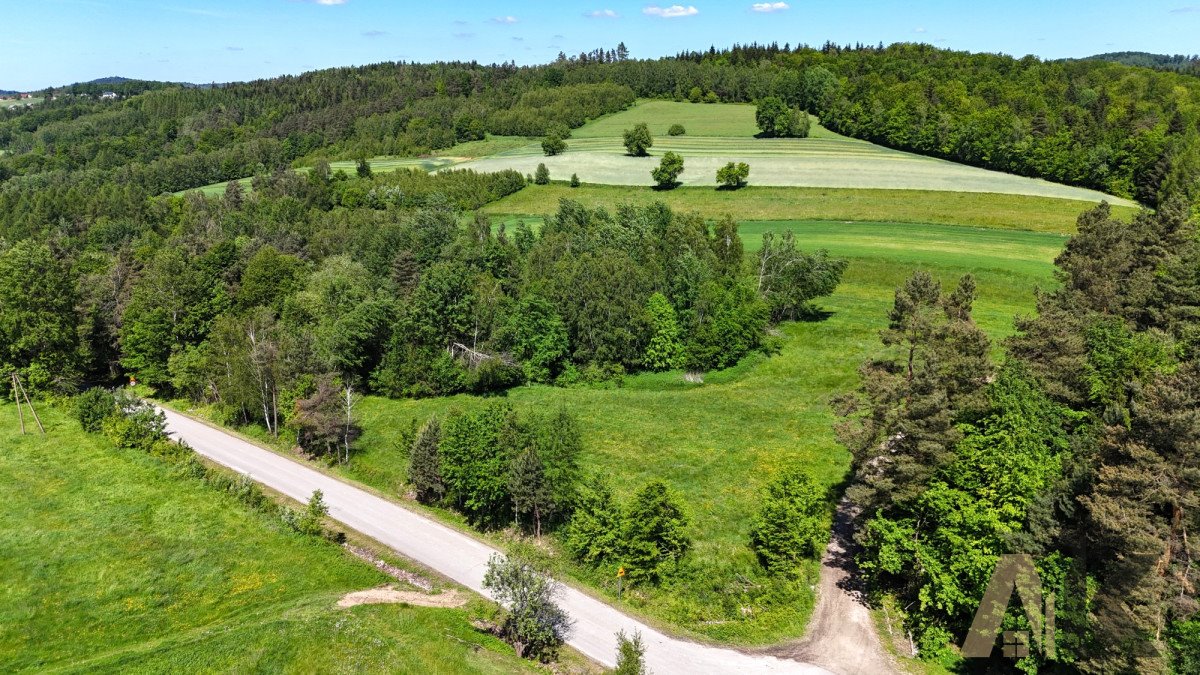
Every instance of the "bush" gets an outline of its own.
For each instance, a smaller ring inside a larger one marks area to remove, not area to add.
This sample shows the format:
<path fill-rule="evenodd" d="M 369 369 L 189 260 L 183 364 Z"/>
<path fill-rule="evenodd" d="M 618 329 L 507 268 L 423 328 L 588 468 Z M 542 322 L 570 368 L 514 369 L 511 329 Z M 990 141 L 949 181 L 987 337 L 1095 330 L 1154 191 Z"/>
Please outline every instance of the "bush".
<path fill-rule="evenodd" d="M 685 128 L 680 124 L 672 124 L 668 131 L 668 136 L 681 136 L 686 134 Z"/>
<path fill-rule="evenodd" d="M 497 358 L 491 358 L 483 361 L 476 368 L 467 370 L 465 381 L 468 391 L 475 394 L 488 394 L 501 392 L 524 383 L 524 372 L 520 366 L 509 364 Z"/>
<path fill-rule="evenodd" d="M 704 98 L 704 103 L 709 104 L 715 104 L 720 102 L 720 98 L 715 92 L 709 91 Z"/>
<path fill-rule="evenodd" d="M 543 151 L 546 156 L 555 156 L 561 154 L 567 149 L 567 145 L 563 139 L 556 135 L 549 135 L 542 142 L 542 147 Z"/>
<path fill-rule="evenodd" d="M 693 103 L 699 103 L 703 100 L 704 94 L 703 90 L 699 86 L 695 86 L 690 89 L 688 96 L 688 100 Z"/>
<path fill-rule="evenodd" d="M 483 584 L 506 609 L 501 626 L 502 637 L 512 645 L 519 657 L 549 661 L 554 659 L 558 650 L 571 633 L 572 623 L 569 617 L 553 600 L 558 590 L 558 584 L 528 562 L 511 557 L 505 559 L 494 553 L 489 560 Z"/>
<path fill-rule="evenodd" d="M 534 175 L 534 183 L 538 185 L 547 185 L 550 181 L 550 174 L 548 169 L 544 163 L 539 163 Z"/>
<path fill-rule="evenodd" d="M 716 180 L 721 186 L 730 189 L 736 189 L 745 186 L 749 173 L 749 165 L 743 162 L 739 163 L 730 162 L 716 172 Z"/>
<path fill-rule="evenodd" d="M 751 527 L 750 544 L 761 564 L 773 574 L 790 574 L 796 571 L 803 560 L 819 558 L 825 547 L 829 534 L 827 512 L 823 491 L 806 473 L 799 469 L 791 469 L 781 475 L 767 487 L 760 510 Z"/>
<path fill-rule="evenodd" d="M 580 491 L 573 515 L 562 532 L 564 547 L 574 560 L 594 568 L 616 559 L 621 549 L 620 537 L 622 514 L 607 484 L 601 478 L 582 483 L 587 486 Z"/>
<path fill-rule="evenodd" d="M 616 666 L 612 673 L 614 675 L 644 675 L 648 672 L 645 662 L 645 648 L 640 631 L 635 630 L 632 637 L 627 637 L 624 631 L 619 631 L 616 635 L 618 643 L 617 660 Z"/>
<path fill-rule="evenodd" d="M 647 125 L 644 123 L 639 123 L 633 129 L 625 130 L 623 136 L 623 141 L 629 155 L 643 157 L 648 155 L 648 150 L 653 144 L 653 140 Z"/>
<path fill-rule="evenodd" d="M 578 188 L 581 184 L 580 180 L 577 175 L 573 173 L 570 180 L 569 184 L 571 188 Z"/>
<path fill-rule="evenodd" d="M 117 413 L 115 399 L 110 392 L 101 388 L 92 388 L 77 396 L 75 402 L 75 412 L 83 430 L 90 433 L 96 433 L 102 430 L 105 421 Z"/>
<path fill-rule="evenodd" d="M 321 490 L 314 490 L 305 508 L 301 510 L 288 509 L 284 511 L 283 518 L 285 522 L 297 532 L 304 535 L 318 537 L 324 534 L 323 521 L 328 514 L 328 508 L 323 499 L 323 494 Z"/>
<path fill-rule="evenodd" d="M 155 451 L 160 443 L 170 443 L 165 430 L 165 416 L 154 407 L 138 398 L 121 390 L 115 397 L 117 414 L 109 416 L 102 424 L 103 432 L 119 447 L 138 450 L 150 453 Z"/>
<path fill-rule="evenodd" d="M 660 165 L 650 172 L 659 189 L 671 189 L 678 185 L 677 178 L 684 170 L 684 160 L 679 154 L 672 152 L 666 152 L 660 161 Z"/>

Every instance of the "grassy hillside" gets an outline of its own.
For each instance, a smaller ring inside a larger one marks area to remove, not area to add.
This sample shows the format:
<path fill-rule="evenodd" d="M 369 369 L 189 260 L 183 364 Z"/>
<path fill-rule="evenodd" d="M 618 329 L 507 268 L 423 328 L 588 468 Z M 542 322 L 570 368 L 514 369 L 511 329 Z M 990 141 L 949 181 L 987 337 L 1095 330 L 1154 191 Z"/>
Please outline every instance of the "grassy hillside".
<path fill-rule="evenodd" d="M 621 389 L 565 389 L 531 385 L 510 391 L 507 399 L 520 409 L 542 409 L 565 406 L 579 416 L 586 440 L 586 464 L 608 477 L 623 497 L 651 478 L 664 478 L 684 494 L 692 518 L 696 560 L 703 567 L 726 570 L 755 564 L 745 541 L 763 484 L 784 466 L 801 465 L 827 486 L 841 481 L 849 465 L 849 455 L 833 439 L 829 397 L 852 387 L 860 361 L 878 349 L 877 332 L 885 326 L 893 291 L 914 268 L 928 269 L 946 284 L 971 271 L 979 281 L 978 321 L 996 339 L 1011 333 L 1013 314 L 1032 310 L 1034 286 L 1052 284 L 1051 262 L 1063 243 L 1062 236 L 1016 231 L 976 230 L 958 227 L 888 223 L 866 224 L 796 221 L 747 223 L 741 229 L 748 251 L 758 246 L 764 231 L 794 230 L 802 248 L 825 248 L 852 261 L 838 293 L 822 303 L 831 315 L 824 321 L 782 325 L 783 352 L 770 358 L 752 356 L 728 371 L 709 374 L 704 385 L 686 384 L 680 372 L 641 375 L 628 378 Z M 477 397 L 460 396 L 420 400 L 366 399 L 359 409 L 366 432 L 346 474 L 386 490 L 395 490 L 405 477 L 403 431 L 432 414 L 484 404 Z M 653 615 L 712 638 L 761 643 L 796 635 L 803 630 L 809 607 L 797 606 L 754 615 L 743 622 L 712 622 L 705 602 L 720 603 L 726 589 L 716 586 L 647 592 L 625 600 Z M 604 580 L 602 590 L 615 597 L 614 581 Z"/>
<path fill-rule="evenodd" d="M 514 672 L 526 667 L 506 646 L 470 627 L 468 610 L 416 608 L 396 605 L 335 608 L 339 596 L 390 580 L 332 544 L 301 537 L 197 481 L 174 475 L 154 458 L 112 448 L 103 438 L 82 433 L 76 422 L 53 410 L 42 409 L 49 436 L 19 435 L 15 407 L 5 404 L 0 411 L 0 486 L 5 496 L 0 505 L 0 672 L 47 671 L 293 671 Z"/>
<path fill-rule="evenodd" d="M 686 186 L 715 186 L 715 171 L 729 161 L 749 163 L 751 185 L 928 190 L 963 192 L 989 192 L 1093 201 L 1104 199 L 1127 205 L 1131 203 L 1093 191 L 969 166 L 895 150 L 838 135 L 814 122 L 810 137 L 801 139 L 756 139 L 755 108 L 749 105 L 684 103 L 649 101 L 589 123 L 572 134 L 566 154 L 544 158 L 539 142 L 463 164 L 464 168 L 493 171 L 509 168 L 531 174 L 539 163 L 545 163 L 554 179 L 565 180 L 573 173 L 585 182 L 613 185 L 653 185 L 649 174 L 663 152 L 674 151 L 684 156 L 686 169 L 679 179 Z M 656 139 L 649 158 L 626 157 L 622 142 L 622 131 L 646 121 Z M 667 127 L 677 122 L 684 125 L 689 134 L 672 138 L 666 135 Z"/>
<path fill-rule="evenodd" d="M 623 203 L 643 205 L 662 200 L 677 212 L 697 212 L 708 219 L 717 219 L 729 214 L 748 221 L 771 220 L 843 220 L 955 225 L 1059 233 L 1073 233 L 1078 214 L 1093 204 L 1072 200 L 987 193 L 931 191 L 750 186 L 736 191 L 721 191 L 703 187 L 683 188 L 662 192 L 645 187 L 586 184 L 573 189 L 559 182 L 544 186 L 530 185 L 518 192 L 486 206 L 480 210 L 501 220 L 530 216 L 538 217 L 556 212 L 561 199 L 572 199 L 593 208 L 602 206 L 610 210 Z M 1114 214 L 1127 219 L 1137 212 L 1133 207 L 1113 206 Z"/>

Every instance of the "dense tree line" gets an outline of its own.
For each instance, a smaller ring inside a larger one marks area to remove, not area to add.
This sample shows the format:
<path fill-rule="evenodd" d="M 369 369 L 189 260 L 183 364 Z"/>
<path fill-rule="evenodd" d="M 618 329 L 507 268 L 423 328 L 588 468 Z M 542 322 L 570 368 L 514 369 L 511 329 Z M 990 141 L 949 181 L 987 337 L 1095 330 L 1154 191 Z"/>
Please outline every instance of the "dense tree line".
<path fill-rule="evenodd" d="M 625 108 L 638 96 L 688 100 L 692 92 L 705 92 L 704 100 L 754 102 L 769 100 L 782 104 L 766 133 L 776 133 L 777 120 L 812 113 L 834 131 L 894 147 L 994 169 L 1095 188 L 1155 205 L 1169 192 L 1195 196 L 1200 157 L 1200 81 L 1190 76 L 1098 60 L 1053 61 L 941 50 L 926 45 L 842 46 L 827 44 L 820 48 L 756 45 L 687 53 L 660 60 L 634 60 L 608 49 L 538 67 L 452 63 L 425 65 L 394 63 L 336 69 L 204 89 L 180 87 L 152 88 L 118 103 L 66 96 L 28 110 L 0 113 L 0 211 L 0 227 L 18 224 L 17 235 L 64 222 L 76 225 L 139 208 L 146 197 L 274 171 L 294 163 L 389 154 L 414 155 L 495 134 L 542 136 L 582 124 L 589 117 Z"/>
<path fill-rule="evenodd" d="M 1056 263 L 1061 287 L 1039 297 L 1037 315 L 1018 320 L 1018 334 L 1007 341 L 1003 363 L 993 363 L 988 341 L 970 318 L 974 283 L 966 276 L 950 294 L 924 273 L 916 272 L 898 292 L 883 339 L 887 352 L 864 365 L 861 389 L 843 401 L 840 437 L 855 454 L 856 483 L 850 494 L 863 509 L 860 564 L 876 591 L 897 595 L 925 658 L 950 659 L 950 646 L 966 633 L 1000 553 L 1035 554 L 1043 581 L 1057 595 L 1057 654 L 1051 663 L 1039 652 L 1020 663 L 1028 671 L 1065 666 L 1087 672 L 1191 672 L 1198 660 L 1196 568 L 1189 536 L 1200 524 L 1196 494 L 1200 484 L 1197 318 L 1200 314 L 1200 258 L 1195 229 L 1182 203 L 1173 201 L 1128 223 L 1111 218 L 1107 205 L 1088 211 Z M 1010 608 L 1005 629 L 1027 629 L 1019 610 Z"/>
<path fill-rule="evenodd" d="M 352 431 L 337 431 L 338 391 L 408 396 L 497 391 L 525 382 L 573 384 L 610 379 L 626 372 L 683 368 L 704 371 L 730 366 L 750 351 L 770 348 L 766 330 L 772 322 L 806 316 L 810 301 L 833 292 L 845 263 L 769 243 L 761 261 L 744 260 L 736 223 L 729 219 L 713 226 L 696 217 L 674 213 L 663 206 L 592 210 L 567 201 L 536 231 L 524 224 L 510 230 L 462 214 L 524 187 L 525 179 L 513 172 L 478 174 L 470 171 L 333 174 L 321 162 L 305 174 L 286 171 L 255 177 L 250 190 L 232 182 L 220 198 L 193 194 L 150 201 L 140 218 L 100 219 L 90 228 L 0 245 L 0 333 L 5 367 L 21 371 L 35 390 L 69 392 L 85 384 L 111 384 L 131 376 L 166 393 L 212 404 L 237 421 L 261 423 L 270 433 L 292 432 L 309 451 L 343 457 Z"/>
<path fill-rule="evenodd" d="M 984 167 L 1094 188 L 1154 205 L 1169 193 L 1197 194 L 1200 82 L 1190 76 L 1094 60 L 1054 61 L 942 50 L 927 45 L 843 46 L 827 44 L 820 48 L 757 45 L 679 54 L 676 58 L 597 64 L 564 63 L 550 66 L 565 69 L 565 82 L 616 82 L 630 87 L 640 96 L 686 100 L 692 88 L 708 92 L 723 101 L 754 102 L 773 96 L 818 117 L 824 125 L 837 132 L 894 147 Z"/>

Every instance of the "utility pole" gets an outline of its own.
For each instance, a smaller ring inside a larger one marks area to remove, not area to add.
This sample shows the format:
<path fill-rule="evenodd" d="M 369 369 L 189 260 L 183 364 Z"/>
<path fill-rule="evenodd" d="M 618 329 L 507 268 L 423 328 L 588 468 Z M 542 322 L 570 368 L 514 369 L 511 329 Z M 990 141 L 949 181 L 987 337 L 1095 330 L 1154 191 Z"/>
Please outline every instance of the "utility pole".
<path fill-rule="evenodd" d="M 22 384 L 18 374 L 14 372 L 12 375 L 14 398 L 17 403 L 18 411 L 21 423 L 21 430 L 23 435 L 25 431 L 23 412 L 21 406 L 21 396 L 23 396 L 25 403 L 29 408 L 36 422 L 41 433 L 45 435 L 45 430 L 27 393 Z"/>
<path fill-rule="evenodd" d="M 11 377 L 13 398 L 17 405 L 18 412 L 20 423 L 20 429 L 23 436 L 26 433 L 22 406 L 19 391 L 17 384 L 16 374 L 14 372 Z"/>

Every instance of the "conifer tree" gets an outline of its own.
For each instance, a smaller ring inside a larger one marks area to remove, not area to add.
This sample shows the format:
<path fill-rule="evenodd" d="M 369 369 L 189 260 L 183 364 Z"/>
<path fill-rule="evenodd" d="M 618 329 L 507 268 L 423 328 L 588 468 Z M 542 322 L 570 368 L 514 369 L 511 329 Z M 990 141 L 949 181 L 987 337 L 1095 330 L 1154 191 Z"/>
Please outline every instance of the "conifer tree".
<path fill-rule="evenodd" d="M 439 453 L 441 430 L 439 420 L 434 416 L 422 427 L 414 441 L 410 451 L 408 474 L 409 482 L 413 485 L 417 500 L 426 504 L 439 503 L 445 494 L 445 486 L 442 478 Z"/>

